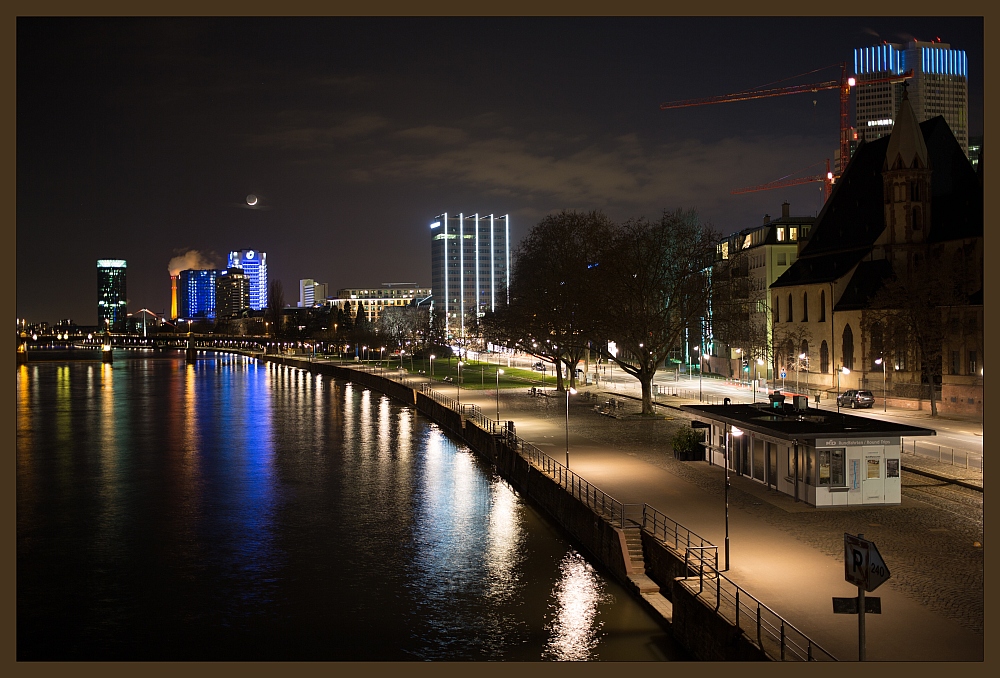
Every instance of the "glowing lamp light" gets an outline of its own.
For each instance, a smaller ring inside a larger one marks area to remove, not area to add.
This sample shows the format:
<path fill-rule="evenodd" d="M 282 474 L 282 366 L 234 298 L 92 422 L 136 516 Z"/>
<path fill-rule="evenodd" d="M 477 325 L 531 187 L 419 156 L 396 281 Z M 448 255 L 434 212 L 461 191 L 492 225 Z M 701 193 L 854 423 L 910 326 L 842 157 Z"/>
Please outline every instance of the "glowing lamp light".
<path fill-rule="evenodd" d="M 846 375 L 850 374 L 851 370 L 843 366 L 842 370 L 842 374 Z"/>
<path fill-rule="evenodd" d="M 743 435 L 743 431 L 740 429 L 734 426 L 731 430 L 731 432 L 732 436 L 737 437 L 738 437 Z"/>
<path fill-rule="evenodd" d="M 848 85 L 853 88 L 856 84 L 856 79 L 852 77 L 848 79 Z"/>

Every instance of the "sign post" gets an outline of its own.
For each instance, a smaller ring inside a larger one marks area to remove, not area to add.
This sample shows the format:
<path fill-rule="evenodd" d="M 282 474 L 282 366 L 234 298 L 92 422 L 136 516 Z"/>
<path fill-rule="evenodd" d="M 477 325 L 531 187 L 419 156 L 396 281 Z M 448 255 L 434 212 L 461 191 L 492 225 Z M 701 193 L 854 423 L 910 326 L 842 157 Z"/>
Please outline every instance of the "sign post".
<path fill-rule="evenodd" d="M 880 599 L 876 597 L 866 599 L 865 593 L 874 591 L 891 576 L 874 543 L 864 539 L 863 533 L 856 536 L 845 533 L 844 537 L 845 551 L 845 580 L 856 585 L 858 590 L 857 600 L 834 598 L 834 613 L 858 613 L 859 625 L 859 661 L 866 661 L 865 625 L 865 612 L 881 613 Z"/>

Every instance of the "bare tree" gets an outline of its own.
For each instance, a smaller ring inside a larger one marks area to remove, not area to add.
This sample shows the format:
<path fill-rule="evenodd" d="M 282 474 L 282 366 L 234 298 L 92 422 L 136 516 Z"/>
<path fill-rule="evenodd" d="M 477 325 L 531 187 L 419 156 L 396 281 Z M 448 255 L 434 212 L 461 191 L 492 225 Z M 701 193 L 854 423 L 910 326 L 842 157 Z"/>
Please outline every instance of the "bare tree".
<path fill-rule="evenodd" d="M 511 279 L 510 305 L 491 315 L 484 333 L 491 336 L 506 335 L 514 346 L 551 362 L 556 366 L 557 390 L 565 389 L 561 366 L 565 366 L 570 386 L 575 386 L 576 377 L 575 368 L 584 356 L 596 329 L 601 310 L 597 302 L 598 284 L 598 268 L 601 263 L 601 253 L 611 239 L 613 224 L 603 213 L 596 211 L 585 213 L 563 211 L 546 217 L 534 227 L 517 248 Z"/>
<path fill-rule="evenodd" d="M 284 305 L 283 287 L 280 279 L 276 279 L 271 281 L 268 291 L 268 301 L 266 317 L 272 329 L 272 336 L 277 339 L 283 335 L 282 316 Z"/>
<path fill-rule="evenodd" d="M 616 228 L 609 247 L 596 270 L 600 271 L 600 323 L 604 334 L 620 347 L 614 359 L 624 371 L 638 379 L 642 389 L 642 414 L 653 414 L 651 382 L 657 368 L 677 344 L 685 329 L 705 315 L 710 286 L 705 272 L 713 260 L 718 234 L 700 222 L 693 211 L 664 211 L 659 221 L 631 220 Z"/>
<path fill-rule="evenodd" d="M 895 264 L 893 277 L 885 281 L 873 297 L 869 309 L 863 313 L 862 325 L 870 330 L 877 325 L 888 345 L 886 350 L 896 364 L 906 363 L 907 354 L 913 353 L 922 382 L 929 391 L 932 417 L 937 415 L 936 384 L 940 383 L 942 371 L 942 353 L 947 325 L 954 310 L 965 306 L 968 299 L 962 288 L 964 272 L 947 266 L 940 254 L 925 248 L 908 262 Z"/>

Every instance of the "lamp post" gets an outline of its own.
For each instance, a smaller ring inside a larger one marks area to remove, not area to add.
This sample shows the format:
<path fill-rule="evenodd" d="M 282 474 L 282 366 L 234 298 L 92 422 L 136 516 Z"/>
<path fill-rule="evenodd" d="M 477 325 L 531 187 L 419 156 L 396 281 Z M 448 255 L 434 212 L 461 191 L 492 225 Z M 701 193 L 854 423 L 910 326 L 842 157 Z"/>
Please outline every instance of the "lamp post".
<path fill-rule="evenodd" d="M 460 398 L 461 376 L 461 368 L 463 363 L 460 359 L 457 363 L 458 380 L 456 380 L 457 392 L 457 401 L 459 405 L 460 410 Z"/>
<path fill-rule="evenodd" d="M 806 356 L 804 352 L 798 355 L 798 359 L 796 361 L 796 393 L 800 392 L 799 391 L 799 375 L 800 363 Z"/>
<path fill-rule="evenodd" d="M 403 358 L 405 351 L 405 350 L 401 348 L 399 352 L 400 358 L 400 368 L 401 372 L 404 369 L 403 364 Z"/>
<path fill-rule="evenodd" d="M 699 371 L 699 402 L 703 401 L 702 394 L 702 374 L 703 370 L 702 359 L 702 355 L 699 346 L 696 346 L 692 349 L 698 353 Z"/>
<path fill-rule="evenodd" d="M 496 373 L 497 385 L 496 397 L 497 411 L 497 424 L 499 425 L 500 420 L 499 407 L 499 376 L 505 372 L 502 369 L 498 368 Z"/>
<path fill-rule="evenodd" d="M 759 369 L 764 363 L 763 359 L 758 358 L 755 362 L 754 375 L 754 403 L 755 401 L 755 397 L 758 386 Z"/>
<path fill-rule="evenodd" d="M 569 396 L 578 392 L 573 388 L 569 388 L 566 392 L 566 466 L 568 470 L 570 465 L 569 462 Z"/>
<path fill-rule="evenodd" d="M 850 370 L 846 366 L 842 366 L 840 370 L 838 370 L 837 375 L 837 412 L 840 413 L 840 378 L 841 374 L 846 375 L 850 374 Z"/>
<path fill-rule="evenodd" d="M 887 412 L 886 382 L 886 366 L 884 356 L 876 360 L 874 364 L 882 365 L 883 369 L 883 396 L 884 412 Z"/>
<path fill-rule="evenodd" d="M 730 567 L 730 548 L 729 525 L 729 501 L 730 479 L 729 471 L 730 461 L 730 437 L 739 437 L 743 434 L 742 430 L 734 426 L 731 431 L 727 431 L 725 454 L 725 484 L 724 488 L 725 502 L 725 534 L 724 551 L 725 571 L 728 571 Z"/>
<path fill-rule="evenodd" d="M 431 354 L 429 357 L 430 361 L 430 372 L 432 379 L 434 374 L 433 362 L 435 358 L 435 355 Z"/>

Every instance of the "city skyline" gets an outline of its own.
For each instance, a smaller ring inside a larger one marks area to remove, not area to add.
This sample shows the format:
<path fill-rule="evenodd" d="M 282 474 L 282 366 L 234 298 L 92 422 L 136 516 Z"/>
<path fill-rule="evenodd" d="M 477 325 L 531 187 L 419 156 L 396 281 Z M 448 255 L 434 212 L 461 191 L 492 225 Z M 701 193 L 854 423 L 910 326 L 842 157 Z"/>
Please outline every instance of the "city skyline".
<path fill-rule="evenodd" d="M 969 136 L 983 135 L 983 18 L 750 18 L 702 19 L 666 17 L 625 19 L 314 19 L 19 19 L 17 23 L 17 315 L 36 322 L 68 318 L 89 325 L 94 315 L 94 260 L 117 257 L 129 261 L 129 308 L 170 312 L 169 260 L 193 249 L 222 266 L 233 247 L 252 247 L 271 254 L 268 274 L 290 292 L 303 277 L 328 281 L 330 289 L 378 285 L 381 280 L 410 280 L 429 287 L 432 267 L 426 228 L 440 209 L 474 212 L 481 203 L 511 217 L 512 248 L 544 215 L 564 209 L 602 209 L 615 219 L 657 215 L 661 209 L 692 208 L 724 234 L 750 227 L 788 201 L 795 214 L 816 214 L 822 206 L 820 184 L 735 196 L 729 190 L 770 181 L 835 156 L 839 110 L 836 91 L 661 112 L 660 102 L 749 89 L 818 69 L 794 82 L 812 82 L 839 77 L 839 62 L 852 61 L 855 48 L 910 39 L 941 40 L 969 55 Z"/>

